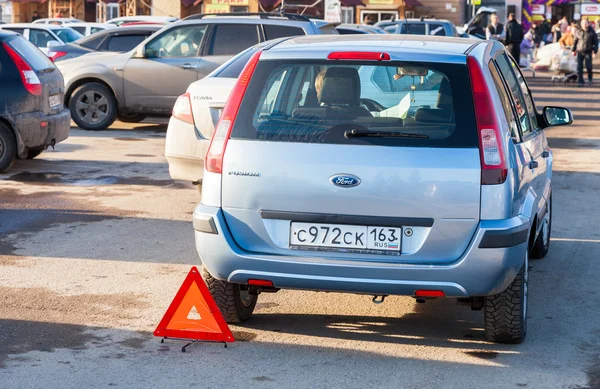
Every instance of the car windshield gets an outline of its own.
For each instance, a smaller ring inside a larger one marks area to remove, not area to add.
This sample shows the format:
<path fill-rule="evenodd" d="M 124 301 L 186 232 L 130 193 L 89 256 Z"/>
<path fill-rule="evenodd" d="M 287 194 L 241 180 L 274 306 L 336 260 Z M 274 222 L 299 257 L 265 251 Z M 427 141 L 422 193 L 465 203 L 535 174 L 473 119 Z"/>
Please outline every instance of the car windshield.
<path fill-rule="evenodd" d="M 83 37 L 83 35 L 76 31 L 70 28 L 64 27 L 66 28 L 54 29 L 52 30 L 62 41 L 66 43 L 70 43 L 75 41 Z"/>
<path fill-rule="evenodd" d="M 465 104 L 465 85 L 469 85 L 465 65 L 412 63 L 402 62 L 393 64 L 353 63 L 310 62 L 302 63 L 271 60 L 260 62 L 252 78 L 232 132 L 232 138 L 312 143 L 368 143 L 381 145 L 403 141 L 421 146 L 434 147 L 476 147 L 477 143 L 472 104 Z"/>

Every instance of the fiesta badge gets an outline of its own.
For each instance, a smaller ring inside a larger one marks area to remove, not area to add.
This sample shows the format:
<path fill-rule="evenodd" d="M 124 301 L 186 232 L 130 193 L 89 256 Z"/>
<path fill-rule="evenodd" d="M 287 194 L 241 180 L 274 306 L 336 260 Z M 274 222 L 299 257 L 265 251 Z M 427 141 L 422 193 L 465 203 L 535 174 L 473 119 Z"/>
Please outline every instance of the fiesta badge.
<path fill-rule="evenodd" d="M 331 176 L 329 180 L 331 184 L 336 186 L 349 188 L 358 186 L 362 182 L 359 178 L 353 175 L 347 174 L 337 174 L 332 176 Z"/>

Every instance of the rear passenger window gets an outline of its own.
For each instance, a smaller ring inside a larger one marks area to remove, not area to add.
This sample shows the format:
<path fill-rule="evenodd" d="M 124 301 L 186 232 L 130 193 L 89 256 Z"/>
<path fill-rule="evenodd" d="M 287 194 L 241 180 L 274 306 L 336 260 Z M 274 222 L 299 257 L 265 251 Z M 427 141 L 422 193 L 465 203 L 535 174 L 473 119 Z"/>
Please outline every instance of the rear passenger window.
<path fill-rule="evenodd" d="M 400 34 L 426 35 L 426 25 L 423 23 L 415 24 L 407 23 L 402 25 L 400 30 Z"/>
<path fill-rule="evenodd" d="M 211 46 L 209 51 L 209 55 L 235 55 L 243 50 L 260 42 L 257 25 L 245 24 L 222 24 L 215 26 Z"/>
<path fill-rule="evenodd" d="M 295 27 L 284 26 L 280 25 L 263 25 L 266 37 L 266 40 L 268 40 L 292 36 L 305 35 L 305 33 L 303 29 Z"/>
<path fill-rule="evenodd" d="M 82 41 L 79 44 L 84 47 L 90 49 L 95 50 L 99 48 L 97 47 L 101 44 L 105 37 L 105 35 L 101 35 L 103 36 L 96 37 Z"/>
<path fill-rule="evenodd" d="M 125 35 L 121 36 L 112 36 L 108 42 L 106 51 L 123 52 L 129 51 L 134 48 L 146 38 L 142 35 Z"/>
<path fill-rule="evenodd" d="M 83 35 L 85 35 L 85 27 L 73 27 L 71 26 L 69 27 Z"/>
<path fill-rule="evenodd" d="M 96 27 L 91 27 L 90 32 L 92 34 L 96 33 L 97 32 L 102 31 L 105 29 Z M 82 33 L 83 35 L 83 32 Z"/>
<path fill-rule="evenodd" d="M 510 90 L 510 95 L 517 113 L 520 126 L 523 135 L 527 135 L 533 131 L 527 107 L 521 85 L 514 71 L 511 63 L 507 56 L 504 54 L 497 58 L 496 62 L 502 75 L 506 82 Z"/>
<path fill-rule="evenodd" d="M 518 79 L 518 81 L 524 96 L 527 109 L 534 130 L 538 128 L 537 116 L 537 112 L 534 104 L 533 99 L 529 92 L 529 89 L 523 76 L 519 68 L 511 58 L 510 62 L 515 73 Z"/>
<path fill-rule="evenodd" d="M 464 88 L 469 83 L 465 65 L 450 64 L 399 63 L 394 65 L 381 65 L 353 63 L 345 64 L 326 62 L 291 63 L 284 61 L 265 61 L 259 63 L 249 85 L 232 132 L 231 138 L 289 142 L 375 145 L 409 145 L 429 147 L 477 147 L 477 135 L 472 104 L 454 104 L 465 99 Z M 377 132 L 377 136 L 361 136 L 347 135 L 353 130 L 360 132 Z"/>
<path fill-rule="evenodd" d="M 29 39 L 33 44 L 39 48 L 46 48 L 49 41 L 56 40 L 51 34 L 43 30 L 31 29 L 29 35 Z"/>
<path fill-rule="evenodd" d="M 429 35 L 442 36 L 446 36 L 445 31 L 443 26 L 439 24 L 429 24 Z"/>
<path fill-rule="evenodd" d="M 520 140 L 520 138 L 517 119 L 514 114 L 513 109 L 513 103 L 505 87 L 501 77 L 493 62 L 489 62 L 489 68 L 495 85 L 502 103 L 503 111 L 511 129 L 511 134 L 513 141 L 518 143 Z"/>

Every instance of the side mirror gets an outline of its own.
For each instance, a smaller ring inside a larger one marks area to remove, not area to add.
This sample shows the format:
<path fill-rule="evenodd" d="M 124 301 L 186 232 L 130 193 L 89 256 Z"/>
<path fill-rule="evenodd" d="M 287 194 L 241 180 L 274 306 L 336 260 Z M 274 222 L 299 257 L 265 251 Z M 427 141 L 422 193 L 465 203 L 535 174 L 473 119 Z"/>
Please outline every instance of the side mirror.
<path fill-rule="evenodd" d="M 54 40 L 51 40 L 47 42 L 47 48 L 50 49 L 54 47 L 60 46 L 60 43 L 58 41 Z"/>
<path fill-rule="evenodd" d="M 144 45 L 137 46 L 134 50 L 132 57 L 135 58 L 144 58 L 146 57 L 145 50 L 146 50 Z"/>
<path fill-rule="evenodd" d="M 542 116 L 544 121 L 546 125 L 545 127 L 567 125 L 572 124 L 573 120 L 573 116 L 570 110 L 565 108 L 548 106 L 543 108 Z"/>

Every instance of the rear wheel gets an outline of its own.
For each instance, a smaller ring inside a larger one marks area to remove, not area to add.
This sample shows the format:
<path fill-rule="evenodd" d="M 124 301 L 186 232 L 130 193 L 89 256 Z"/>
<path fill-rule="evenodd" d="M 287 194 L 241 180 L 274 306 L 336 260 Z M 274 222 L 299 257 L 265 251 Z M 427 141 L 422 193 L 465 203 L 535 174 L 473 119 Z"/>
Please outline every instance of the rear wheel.
<path fill-rule="evenodd" d="M 251 317 L 257 301 L 258 296 L 249 294 L 247 289 L 243 290 L 241 285 L 219 280 L 212 276 L 204 266 L 202 274 L 209 290 L 226 322 L 232 324 L 237 324 L 245 322 Z"/>
<path fill-rule="evenodd" d="M 72 118 L 79 127 L 86 130 L 104 130 L 110 126 L 115 120 L 117 116 L 117 102 L 111 90 L 103 84 L 92 82 L 83 85 L 75 90 L 69 101 L 69 108 L 71 112 Z"/>
<path fill-rule="evenodd" d="M 548 201 L 547 212 L 542 221 L 542 226 L 539 234 L 531 250 L 530 256 L 535 259 L 540 259 L 544 258 L 547 254 L 549 250 L 551 233 L 552 219 L 552 197 L 551 195 Z"/>
<path fill-rule="evenodd" d="M 122 122 L 129 123 L 136 123 L 140 122 L 145 119 L 148 116 L 144 114 L 117 114 L 117 119 Z"/>
<path fill-rule="evenodd" d="M 517 344 L 522 342 L 525 338 L 527 331 L 528 278 L 528 253 L 525 249 L 525 260 L 523 265 L 517 276 L 506 290 L 496 295 L 486 297 L 485 302 L 485 332 L 486 338 L 490 341 L 500 343 Z"/>
<path fill-rule="evenodd" d="M 15 160 L 17 156 L 17 147 L 15 135 L 12 129 L 5 124 L 0 121 L 0 172 L 4 171 L 11 167 Z"/>
<path fill-rule="evenodd" d="M 45 149 L 29 149 L 27 153 L 27 159 L 33 159 L 40 155 L 44 150 Z"/>

